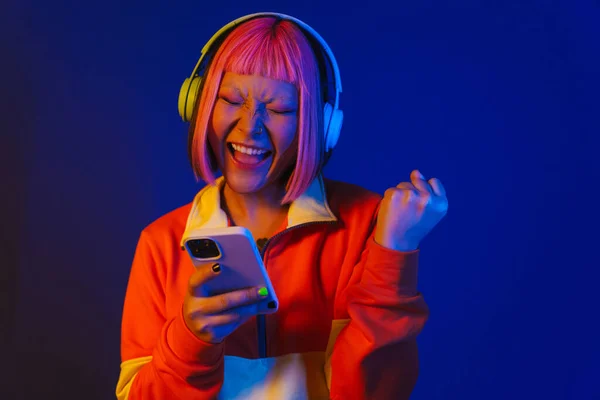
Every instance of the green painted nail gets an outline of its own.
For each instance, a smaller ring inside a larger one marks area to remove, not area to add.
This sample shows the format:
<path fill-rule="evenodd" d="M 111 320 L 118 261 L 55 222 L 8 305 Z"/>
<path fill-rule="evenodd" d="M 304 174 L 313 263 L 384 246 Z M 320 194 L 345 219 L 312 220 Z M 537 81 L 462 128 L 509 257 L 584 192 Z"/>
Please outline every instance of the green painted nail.
<path fill-rule="evenodd" d="M 258 290 L 258 294 L 263 297 L 265 297 L 268 295 L 268 291 L 267 288 L 263 287 Z"/>

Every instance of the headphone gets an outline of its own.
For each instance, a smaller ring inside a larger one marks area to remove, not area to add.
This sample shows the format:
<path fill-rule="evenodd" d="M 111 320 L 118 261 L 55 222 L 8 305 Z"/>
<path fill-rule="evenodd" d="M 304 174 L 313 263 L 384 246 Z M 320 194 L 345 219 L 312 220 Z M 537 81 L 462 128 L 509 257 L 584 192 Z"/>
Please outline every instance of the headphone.
<path fill-rule="evenodd" d="M 324 121 L 325 153 L 330 152 L 336 145 L 339 138 L 343 120 L 343 112 L 339 108 L 339 97 L 342 90 L 341 79 L 338 66 L 332 51 L 324 40 L 315 30 L 305 23 L 293 17 L 284 14 L 268 12 L 261 12 L 247 15 L 239 18 L 222 27 L 205 45 L 201 51 L 201 55 L 190 77 L 185 79 L 180 90 L 178 102 L 178 111 L 183 121 L 191 122 L 195 104 L 199 95 L 199 90 L 202 80 L 202 76 L 212 56 L 219 46 L 214 46 L 215 43 L 221 43 L 229 32 L 238 25 L 251 19 L 268 16 L 275 17 L 293 22 L 301 28 L 311 43 L 315 40 L 321 49 L 321 54 L 316 54 L 317 60 L 321 60 L 325 68 L 326 78 L 324 110 Z"/>

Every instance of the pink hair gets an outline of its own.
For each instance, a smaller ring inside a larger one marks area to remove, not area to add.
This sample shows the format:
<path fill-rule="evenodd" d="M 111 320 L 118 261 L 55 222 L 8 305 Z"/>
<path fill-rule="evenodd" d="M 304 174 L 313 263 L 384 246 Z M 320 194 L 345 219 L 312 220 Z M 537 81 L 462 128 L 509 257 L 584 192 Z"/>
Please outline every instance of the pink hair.
<path fill-rule="evenodd" d="M 229 72 L 247 75 L 259 75 L 267 78 L 285 81 L 295 85 L 299 94 L 298 127 L 298 147 L 296 165 L 287 183 L 285 196 L 281 204 L 290 203 L 301 195 L 320 172 L 324 161 L 324 147 L 322 113 L 323 106 L 319 78 L 319 71 L 315 55 L 309 42 L 297 25 L 290 21 L 269 17 L 260 17 L 243 23 L 235 28 L 226 38 L 220 46 L 203 78 L 204 82 L 202 92 L 195 111 L 195 120 L 192 124 L 193 136 L 189 149 L 192 166 L 197 177 L 211 184 L 215 183 L 216 164 L 207 140 L 207 131 L 215 101 L 224 73 Z"/>

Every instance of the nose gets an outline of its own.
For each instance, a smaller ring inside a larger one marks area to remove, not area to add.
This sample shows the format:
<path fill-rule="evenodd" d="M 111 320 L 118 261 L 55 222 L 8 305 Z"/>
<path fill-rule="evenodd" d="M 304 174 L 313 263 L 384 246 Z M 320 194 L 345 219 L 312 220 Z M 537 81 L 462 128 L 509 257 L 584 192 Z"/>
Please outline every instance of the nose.
<path fill-rule="evenodd" d="M 264 105 L 254 105 L 252 106 L 243 108 L 240 112 L 241 114 L 237 126 L 239 130 L 246 134 L 261 134 L 264 129 Z"/>

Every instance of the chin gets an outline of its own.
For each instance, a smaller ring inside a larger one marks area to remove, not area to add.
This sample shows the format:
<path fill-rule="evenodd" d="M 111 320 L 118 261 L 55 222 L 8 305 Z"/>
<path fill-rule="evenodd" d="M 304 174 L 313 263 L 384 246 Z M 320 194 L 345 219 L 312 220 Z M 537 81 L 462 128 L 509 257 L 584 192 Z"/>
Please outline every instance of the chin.
<path fill-rule="evenodd" d="M 249 194 L 258 193 L 268 188 L 272 188 L 275 186 L 279 186 L 279 188 L 284 189 L 289 178 L 289 174 L 277 174 L 277 176 L 271 174 L 259 176 L 252 174 L 246 174 L 234 172 L 235 173 L 225 173 L 224 176 L 227 186 L 234 192 L 240 194 Z"/>
<path fill-rule="evenodd" d="M 235 192 L 241 194 L 250 194 L 255 193 L 260 191 L 267 186 L 265 181 L 262 179 L 258 180 L 252 179 L 248 179 L 237 176 L 229 176 L 225 175 L 225 180 L 230 189 Z"/>

